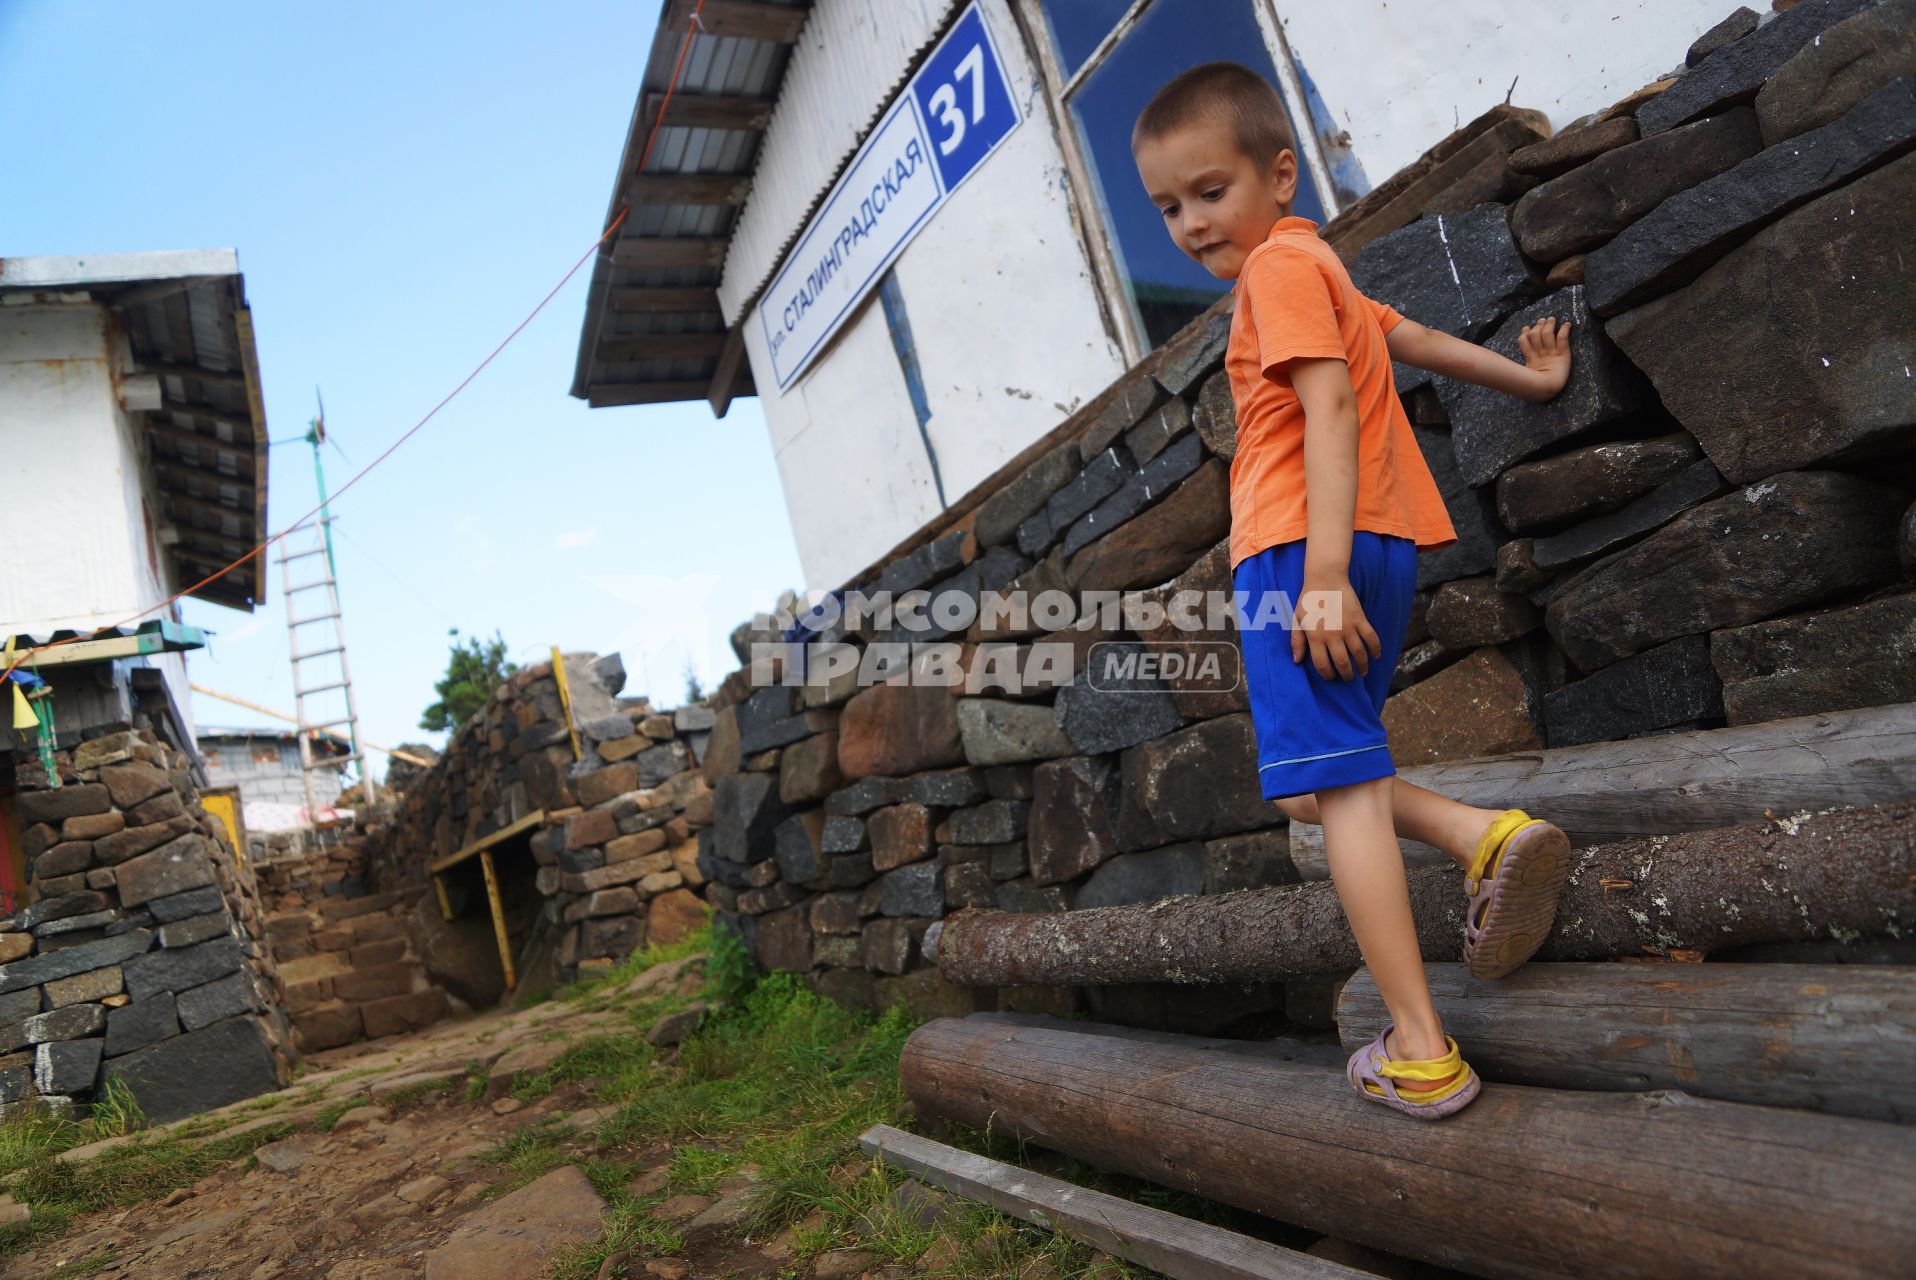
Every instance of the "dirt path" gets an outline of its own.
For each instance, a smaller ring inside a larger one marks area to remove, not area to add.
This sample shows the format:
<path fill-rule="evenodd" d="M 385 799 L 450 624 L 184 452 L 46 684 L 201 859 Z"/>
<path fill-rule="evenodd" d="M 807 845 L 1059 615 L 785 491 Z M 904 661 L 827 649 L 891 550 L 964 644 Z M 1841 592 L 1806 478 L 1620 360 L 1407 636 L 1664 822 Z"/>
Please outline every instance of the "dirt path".
<path fill-rule="evenodd" d="M 599 1240 L 606 1206 L 580 1167 L 602 1156 L 594 1131 L 609 1114 L 578 1081 L 525 1106 L 508 1092 L 513 1076 L 536 1073 L 589 1031 L 632 1024 L 615 1010 L 555 1001 L 521 1012 L 485 1015 L 415 1036 L 326 1053 L 291 1089 L 174 1126 L 175 1133 L 224 1137 L 298 1126 L 191 1186 L 134 1207 L 87 1214 L 56 1238 L 0 1262 L 0 1280 L 39 1280 L 48 1276 L 217 1277 L 239 1280 L 370 1280 L 422 1276 L 432 1280 L 520 1280 L 538 1276 L 567 1246 Z M 839 1251 L 796 1265 L 793 1229 L 769 1241 L 739 1241 L 753 1179 L 748 1171 L 706 1196 L 671 1195 L 651 1211 L 685 1240 L 678 1256 L 659 1258 L 644 1250 L 599 1270 L 601 1275 L 638 1277 L 907 1275 L 859 1252 Z M 518 1190 L 498 1148 L 526 1132 L 540 1135 L 547 1164 L 556 1139 L 564 1163 Z M 669 1146 L 616 1152 L 628 1190 L 664 1195 Z M 77 1148 L 68 1161 L 98 1153 Z M 472 1067 L 490 1074 L 483 1088 Z"/>

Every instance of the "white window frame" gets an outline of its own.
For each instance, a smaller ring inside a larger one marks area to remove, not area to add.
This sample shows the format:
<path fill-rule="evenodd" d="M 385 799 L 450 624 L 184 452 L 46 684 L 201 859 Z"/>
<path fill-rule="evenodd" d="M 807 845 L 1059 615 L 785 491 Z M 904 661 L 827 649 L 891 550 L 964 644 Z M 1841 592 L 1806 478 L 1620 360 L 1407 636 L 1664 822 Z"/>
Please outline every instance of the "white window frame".
<path fill-rule="evenodd" d="M 1096 284 L 1105 301 L 1105 311 L 1115 317 L 1127 364 L 1136 364 L 1151 352 L 1135 304 L 1112 248 L 1104 194 L 1095 181 L 1069 107 L 1071 98 L 1157 0 L 1135 0 L 1073 74 L 1064 74 L 1041 0 L 1014 0 L 1052 107 L 1069 178 L 1093 208 L 1096 225 L 1083 228 Z M 1328 219 L 1341 210 L 1299 76 L 1292 61 L 1273 0 L 1239 0 L 1252 7 L 1278 78 L 1277 89 L 1298 129 L 1298 158 L 1307 166 Z"/>

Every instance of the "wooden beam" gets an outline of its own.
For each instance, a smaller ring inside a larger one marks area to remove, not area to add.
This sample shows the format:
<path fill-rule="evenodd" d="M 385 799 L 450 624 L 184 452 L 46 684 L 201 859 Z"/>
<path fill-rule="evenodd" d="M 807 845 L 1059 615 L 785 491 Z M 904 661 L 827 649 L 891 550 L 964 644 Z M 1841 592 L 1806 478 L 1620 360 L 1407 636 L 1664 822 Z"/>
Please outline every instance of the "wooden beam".
<path fill-rule="evenodd" d="M 707 398 L 715 416 L 724 418 L 740 382 L 740 370 L 745 364 L 742 322 L 732 326 L 725 335 L 725 342 L 719 353 Z"/>
<path fill-rule="evenodd" d="M 1666 954 L 1673 949 L 1720 950 L 1748 944 L 1848 936 L 1876 938 L 1916 926 L 1916 802 L 1824 813 L 1787 822 L 1618 841 L 1575 851 L 1550 935 L 1536 955 L 1546 961 Z M 936 944 L 936 962 L 947 980 L 962 986 L 1054 986 L 1169 981 L 1215 984 L 1262 982 L 1353 971 L 1362 961 L 1331 882 L 1319 882 L 1048 914 L 968 910 L 947 918 Z M 1466 897 L 1455 865 L 1408 872 L 1410 908 L 1424 959 L 1449 962 L 1460 957 Z"/>
<path fill-rule="evenodd" d="M 208 562 L 214 568 L 222 567 L 251 549 L 256 544 L 225 534 L 218 530 L 196 525 L 183 521 L 176 521 L 175 524 L 183 539 L 190 539 L 201 548 L 212 547 L 211 554 L 214 558 Z M 187 543 L 175 544 L 175 551 L 188 547 Z M 210 554 L 202 549 L 200 554 Z"/>
<path fill-rule="evenodd" d="M 1491 1083 L 1471 1106 L 1438 1123 L 1422 1123 L 1354 1096 L 1340 1051 L 1291 1040 L 1248 1042 L 1175 1036 L 1052 1019 L 978 1015 L 934 1020 L 913 1032 L 901 1055 L 900 1078 L 917 1112 L 1064 1152 L 1096 1165 L 1337 1237 L 1472 1274 L 1514 1280 L 1586 1280 L 1622 1276 L 1681 1276 L 1689 1280 L 1742 1280 L 1755 1276 L 1885 1276 L 1905 1273 L 1916 1252 L 1916 1214 L 1909 1213 L 1909 1189 L 1916 1177 L 1916 1127 L 1704 1099 L 1677 1092 L 1596 1093 Z M 1878 1071 L 1897 1058 L 1879 1054 Z"/>
<path fill-rule="evenodd" d="M 625 202 L 632 205 L 739 205 L 744 203 L 751 189 L 751 175 L 693 174 L 664 174 L 648 173 L 635 177 L 626 187 Z"/>
<path fill-rule="evenodd" d="M 253 515 L 255 489 L 249 477 L 228 476 L 220 472 L 184 466 L 157 458 L 151 464 L 156 475 L 167 483 L 185 486 L 195 484 L 205 488 L 230 487 L 240 494 L 248 515 Z"/>
<path fill-rule="evenodd" d="M 1655 835 L 1756 822 L 1766 814 L 1886 803 L 1916 795 L 1916 704 L 1907 703 L 1775 720 L 1755 725 L 1679 733 L 1399 769 L 1404 780 L 1472 805 L 1522 809 L 1562 826 L 1576 846 L 1623 837 Z M 1290 852 L 1304 880 L 1328 878 L 1320 827 L 1294 822 L 1290 828 Z M 1424 844 L 1401 841 L 1411 866 L 1448 864 L 1448 857 Z"/>
<path fill-rule="evenodd" d="M 516 988 L 516 973 L 510 947 L 509 934 L 498 878 L 491 848 L 484 848 L 479 854 L 482 867 L 490 913 L 503 972 L 505 990 L 510 991 Z"/>
<path fill-rule="evenodd" d="M 590 407 L 605 407 L 679 402 L 700 399 L 706 394 L 709 384 L 703 380 L 624 384 L 593 384 L 588 387 L 588 403 Z"/>
<path fill-rule="evenodd" d="M 148 417 L 144 425 L 145 431 L 154 438 L 172 443 L 193 445 L 205 449 L 217 450 L 243 457 L 249 457 L 255 452 L 251 441 L 226 441 L 183 428 L 157 422 Z"/>
<path fill-rule="evenodd" d="M 243 525 L 254 517 L 254 512 L 249 509 L 227 506 L 178 492 L 162 492 L 160 496 L 168 507 L 209 515 L 216 519 L 229 516 L 236 518 Z M 202 526 L 187 526 L 203 529 L 201 531 L 219 533 L 226 537 L 223 529 L 206 529 Z M 253 544 L 247 543 L 241 550 Z"/>
<path fill-rule="evenodd" d="M 721 310 L 716 290 L 710 287 L 616 287 L 609 290 L 608 309 L 616 313 L 649 313 L 656 312 L 716 314 Z"/>
<path fill-rule="evenodd" d="M 687 28 L 696 8 L 699 16 L 698 32 L 711 37 L 729 37 L 781 44 L 794 44 L 810 12 L 809 7 L 794 7 L 741 0 L 704 0 L 702 10 L 694 0 L 673 0 L 661 22 L 661 28 L 674 33 L 682 32 Z"/>
<path fill-rule="evenodd" d="M 621 267 L 705 267 L 716 268 L 722 265 L 729 241 L 719 238 L 679 237 L 645 237 L 623 235 L 612 245 L 611 256 L 613 265 Z"/>
<path fill-rule="evenodd" d="M 1531 964 L 1497 981 L 1472 979 L 1461 964 L 1426 965 L 1429 988 L 1446 1033 L 1456 1037 L 1473 1067 L 1490 1080 L 1564 1088 L 1633 1091 L 1668 1088 L 1736 1102 L 1786 1107 L 1904 1123 L 1916 1121 L 1916 1075 L 1875 1069 L 1886 1044 L 1916 1044 L 1916 972 L 1900 965 L 1731 963 Z M 1346 982 L 1336 1004 L 1339 1034 L 1347 1052 L 1372 1041 L 1390 1019 L 1368 968 Z"/>
<path fill-rule="evenodd" d="M 244 373 L 230 372 L 207 369 L 194 365 L 171 362 L 154 357 L 135 355 L 134 359 L 139 367 L 139 372 L 172 377 L 195 378 L 207 383 L 243 387 L 245 383 Z"/>
<path fill-rule="evenodd" d="M 1073 1239 L 1176 1280 L 1377 1280 L 1373 1274 L 1040 1174 L 880 1124 L 860 1135 L 859 1146 L 869 1155 L 931 1185 Z"/>
<path fill-rule="evenodd" d="M 464 861 L 513 837 L 530 831 L 545 822 L 546 811 L 539 808 L 512 823 L 448 855 L 429 864 L 428 871 L 436 875 Z"/>
<path fill-rule="evenodd" d="M 250 416 L 222 410 L 211 406 L 185 403 L 168 398 L 163 398 L 160 411 L 172 415 L 185 415 L 204 421 L 228 426 L 244 434 L 250 442 L 254 428 Z"/>
<path fill-rule="evenodd" d="M 775 104 L 771 101 L 724 95 L 674 92 L 661 120 L 657 117 L 664 94 L 651 92 L 646 95 L 646 115 L 664 127 L 678 127 L 752 131 L 762 131 L 769 123 Z"/>
<path fill-rule="evenodd" d="M 725 333 L 674 333 L 601 339 L 594 353 L 597 358 L 609 361 L 636 361 L 685 358 L 705 359 L 718 357 L 726 341 Z"/>

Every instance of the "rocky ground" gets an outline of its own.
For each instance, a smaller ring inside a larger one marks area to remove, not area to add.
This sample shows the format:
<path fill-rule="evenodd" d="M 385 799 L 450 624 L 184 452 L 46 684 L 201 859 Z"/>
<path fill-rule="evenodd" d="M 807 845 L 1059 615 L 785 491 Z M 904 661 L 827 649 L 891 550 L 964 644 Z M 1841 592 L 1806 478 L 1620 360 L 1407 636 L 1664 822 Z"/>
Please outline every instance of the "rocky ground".
<path fill-rule="evenodd" d="M 836 1278 L 930 1274 L 1056 1276 L 1055 1245 L 998 1241 L 1002 1267 L 972 1258 L 973 1246 L 940 1239 L 939 1223 L 969 1214 L 937 1193 L 873 1172 L 843 1140 L 821 1186 L 843 1188 L 876 1177 L 887 1223 L 863 1209 L 875 1241 L 844 1229 L 850 1195 L 836 1211 L 789 1209 L 781 1226 L 761 1230 L 764 1173 L 739 1159 L 739 1140 L 634 1138 L 600 1094 L 630 1097 L 633 1064 L 627 1060 L 622 1094 L 557 1062 L 579 1045 L 613 1058 L 616 1045 L 682 1038 L 705 1015 L 698 956 L 647 970 L 592 999 L 550 1001 L 524 1011 L 483 1015 L 424 1033 L 320 1054 L 291 1088 L 173 1126 L 71 1148 L 56 1159 L 84 1180 L 143 1146 L 182 1143 L 233 1151 L 233 1158 L 196 1182 L 136 1203 L 82 1214 L 56 1235 L 39 1237 L 0 1262 L 0 1280 L 58 1276 L 233 1277 L 239 1280 L 517 1280 L 548 1275 L 589 1278 L 777 1276 Z M 666 1079 L 679 1072 L 677 1047 L 641 1049 L 636 1070 Z M 1078 1250 L 1096 1274 L 1125 1274 Z"/>

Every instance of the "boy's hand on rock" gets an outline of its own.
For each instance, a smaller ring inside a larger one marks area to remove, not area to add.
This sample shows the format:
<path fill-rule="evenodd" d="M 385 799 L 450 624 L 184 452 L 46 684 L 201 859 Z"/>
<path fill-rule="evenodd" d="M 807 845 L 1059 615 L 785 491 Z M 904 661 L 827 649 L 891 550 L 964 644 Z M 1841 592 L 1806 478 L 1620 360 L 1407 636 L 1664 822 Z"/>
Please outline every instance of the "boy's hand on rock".
<path fill-rule="evenodd" d="M 1524 328 L 1519 335 L 1518 345 L 1525 365 L 1532 375 L 1533 391 L 1526 397 L 1535 402 L 1547 401 L 1561 391 L 1569 377 L 1571 361 L 1569 342 L 1571 326 L 1568 322 L 1559 323 L 1554 317 L 1545 317 Z"/>
<path fill-rule="evenodd" d="M 1290 630 L 1293 661 L 1302 663 L 1307 647 L 1312 664 L 1322 678 L 1349 680 L 1368 673 L 1371 658 L 1381 656 L 1381 643 L 1363 611 L 1357 595 L 1346 574 L 1316 578 L 1306 574 Z"/>

